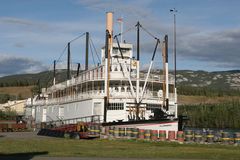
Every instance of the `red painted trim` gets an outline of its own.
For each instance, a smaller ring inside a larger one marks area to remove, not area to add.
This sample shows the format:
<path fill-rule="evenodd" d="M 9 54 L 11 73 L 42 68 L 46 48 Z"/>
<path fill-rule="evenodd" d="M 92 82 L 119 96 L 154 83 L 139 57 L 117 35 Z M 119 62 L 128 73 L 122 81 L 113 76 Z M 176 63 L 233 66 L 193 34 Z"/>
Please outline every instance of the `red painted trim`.
<path fill-rule="evenodd" d="M 178 121 L 174 121 L 170 122 L 164 122 L 154 123 L 140 124 L 133 124 L 123 125 L 119 125 L 119 126 L 123 127 L 127 126 L 125 127 L 130 126 L 151 126 L 158 125 L 167 124 L 171 124 L 178 123 Z"/>

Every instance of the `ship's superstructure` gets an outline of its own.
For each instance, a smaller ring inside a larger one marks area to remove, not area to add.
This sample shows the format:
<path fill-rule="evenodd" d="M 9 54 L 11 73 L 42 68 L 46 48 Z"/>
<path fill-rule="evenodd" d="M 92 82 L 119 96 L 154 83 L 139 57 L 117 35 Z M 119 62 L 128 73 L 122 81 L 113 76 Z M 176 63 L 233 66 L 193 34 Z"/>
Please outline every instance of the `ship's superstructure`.
<path fill-rule="evenodd" d="M 50 87 L 42 89 L 42 93 L 32 102 L 32 116 L 35 118 L 36 122 L 45 122 L 83 117 L 97 115 L 100 117 L 101 122 L 119 122 L 156 119 L 169 119 L 169 120 L 177 118 L 177 113 L 176 94 L 174 94 L 174 81 L 173 77 L 168 75 L 167 37 L 166 35 L 162 44 L 157 38 L 156 45 L 150 65 L 150 69 L 146 72 L 140 72 L 139 56 L 135 59 L 133 56 L 133 45 L 128 43 L 119 43 L 117 36 L 113 36 L 112 26 L 113 20 L 111 11 L 107 15 L 107 26 L 105 44 L 101 51 L 101 64 L 94 68 L 86 70 L 78 74 L 79 75 L 63 82 L 55 84 Z M 158 74 L 151 74 L 150 71 L 157 48 L 162 48 L 164 67 L 164 71 L 162 75 Z"/>

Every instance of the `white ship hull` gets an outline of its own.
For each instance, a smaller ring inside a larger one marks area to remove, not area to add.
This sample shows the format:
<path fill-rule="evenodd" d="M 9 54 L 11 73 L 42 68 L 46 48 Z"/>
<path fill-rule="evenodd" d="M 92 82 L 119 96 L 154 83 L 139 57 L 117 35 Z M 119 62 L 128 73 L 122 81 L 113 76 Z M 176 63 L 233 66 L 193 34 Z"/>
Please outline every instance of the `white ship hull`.
<path fill-rule="evenodd" d="M 104 107 L 104 98 L 100 98 L 96 99 L 88 99 L 57 104 L 41 105 L 35 105 L 32 109 L 32 116 L 35 117 L 37 123 L 42 122 L 47 122 L 60 120 L 77 118 L 81 117 L 85 117 L 89 116 L 98 115 L 101 117 L 101 121 L 103 121 Z M 110 101 L 111 102 L 112 106 L 107 112 L 107 122 L 109 122 L 128 121 L 130 117 L 129 111 L 129 107 L 133 102 L 134 104 L 134 99 L 120 98 L 115 98 Z M 148 109 L 144 108 L 144 119 L 148 120 L 151 116 L 155 116 L 154 115 L 151 109 Z M 160 106 L 160 101 L 156 100 L 152 100 L 150 99 L 143 101 L 147 104 L 158 105 Z M 174 108 L 174 104 L 170 105 L 170 110 Z"/>

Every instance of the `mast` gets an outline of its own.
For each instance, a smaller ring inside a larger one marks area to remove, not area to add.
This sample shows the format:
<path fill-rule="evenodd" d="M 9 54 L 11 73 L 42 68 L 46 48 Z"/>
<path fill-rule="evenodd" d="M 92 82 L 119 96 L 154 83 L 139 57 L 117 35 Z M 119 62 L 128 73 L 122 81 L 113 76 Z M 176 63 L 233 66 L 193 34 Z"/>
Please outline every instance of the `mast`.
<path fill-rule="evenodd" d="M 70 41 L 68 44 L 68 51 L 67 64 L 67 78 L 69 81 L 70 77 Z"/>
<path fill-rule="evenodd" d="M 136 101 L 137 105 L 136 108 L 137 106 L 136 111 L 136 118 L 138 121 L 139 117 L 139 104 L 140 106 L 139 101 L 139 79 L 140 75 L 139 77 L 140 71 L 139 61 L 140 59 L 140 24 L 138 21 L 136 27 L 137 25 L 137 74 L 136 89 Z"/>
<path fill-rule="evenodd" d="M 163 89 L 163 107 L 167 106 L 165 105 L 166 103 L 165 104 L 166 100 L 166 67 L 165 63 L 166 59 L 165 61 L 166 58 L 165 53 L 165 40 L 163 40 L 162 51 L 163 66 L 163 73 L 164 77 L 163 80 L 163 84 L 162 89 L 163 87 L 162 91 Z"/>
<path fill-rule="evenodd" d="M 108 42 L 109 32 L 110 31 L 106 30 L 106 34 L 105 47 L 105 80 L 104 84 L 105 88 L 104 89 L 105 93 L 104 102 L 104 122 L 106 122 L 107 115 L 108 99 L 108 95 L 107 97 L 108 93 L 107 94 L 108 90 L 108 66 L 107 68 L 108 64 L 108 45 L 109 47 Z"/>
<path fill-rule="evenodd" d="M 88 70 L 88 60 L 89 46 L 89 32 L 86 32 L 86 49 L 85 62 L 85 70 Z"/>
<path fill-rule="evenodd" d="M 169 87 L 168 72 L 168 35 L 165 35 L 164 39 L 165 43 L 164 42 L 165 46 L 164 48 L 165 56 L 165 73 L 166 87 L 166 109 L 168 112 L 169 108 Z"/>
<path fill-rule="evenodd" d="M 54 60 L 54 65 L 53 78 L 53 85 L 55 85 L 56 75 L 56 60 Z"/>
<path fill-rule="evenodd" d="M 77 78 L 79 75 L 80 69 L 81 65 L 82 64 L 78 63 L 77 72 Z"/>

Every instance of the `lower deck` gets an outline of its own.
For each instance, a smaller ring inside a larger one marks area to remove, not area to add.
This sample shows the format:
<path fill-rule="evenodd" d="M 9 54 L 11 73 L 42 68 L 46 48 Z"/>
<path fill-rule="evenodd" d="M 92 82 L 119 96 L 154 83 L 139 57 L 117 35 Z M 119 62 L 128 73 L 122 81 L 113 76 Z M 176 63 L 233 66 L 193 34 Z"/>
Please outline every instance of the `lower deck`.
<path fill-rule="evenodd" d="M 100 121 L 103 122 L 104 112 L 104 98 L 94 98 L 90 99 L 87 99 L 79 101 L 75 101 L 70 103 L 65 103 L 50 105 L 36 105 L 32 107 L 32 116 L 36 119 L 36 123 L 70 119 L 89 116 L 96 115 L 100 116 Z M 127 121 L 132 120 L 136 118 L 136 112 L 135 99 L 124 99 L 118 98 L 120 99 L 110 99 L 106 114 L 106 122 L 116 122 Z M 154 115 L 153 109 L 160 108 L 161 104 L 160 100 L 154 99 L 156 100 L 144 100 L 139 107 L 139 115 L 140 119 L 145 120 L 151 119 Z M 169 102 L 169 111 L 171 114 L 175 114 L 175 106 L 173 102 Z"/>

